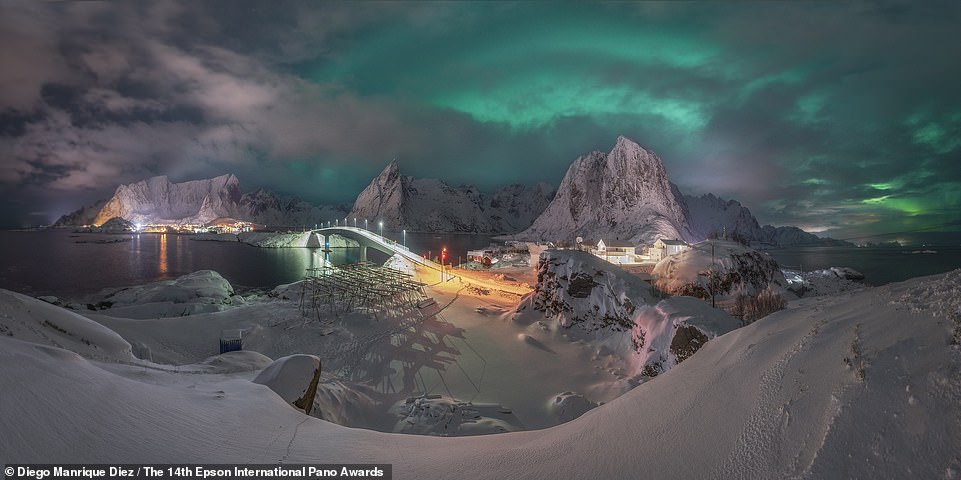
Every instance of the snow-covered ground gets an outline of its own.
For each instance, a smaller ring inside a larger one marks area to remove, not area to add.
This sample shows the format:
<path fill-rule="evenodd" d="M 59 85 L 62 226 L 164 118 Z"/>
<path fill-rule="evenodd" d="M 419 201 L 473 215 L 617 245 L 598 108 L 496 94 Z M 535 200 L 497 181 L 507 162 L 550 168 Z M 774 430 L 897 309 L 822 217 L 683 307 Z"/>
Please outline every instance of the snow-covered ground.
<path fill-rule="evenodd" d="M 411 361 L 424 363 L 408 392 L 400 375 L 393 375 L 396 392 L 386 393 L 375 383 L 344 378 L 344 344 L 379 349 L 371 340 L 393 326 L 390 316 L 354 313 L 304 321 L 294 301 L 266 296 L 223 311 L 171 318 L 137 320 L 107 316 L 110 310 L 80 314 L 13 292 L 0 291 L 0 455 L 4 462 L 121 462 L 392 463 L 397 478 L 958 478 L 961 473 L 961 270 L 947 274 L 836 295 L 799 299 L 790 308 L 710 340 L 683 362 L 618 397 L 598 400 L 627 375 L 597 363 L 598 343 L 565 337 L 509 320 L 510 297 L 477 293 L 450 281 L 430 289 L 443 314 L 404 335 L 408 340 L 423 330 L 416 350 L 393 349 L 398 355 L 430 347 Z M 314 354 L 324 365 L 313 404 L 321 418 L 391 431 L 443 434 L 438 425 L 464 426 L 460 434 L 536 428 L 571 420 L 551 428 L 466 438 L 436 438 L 349 428 L 306 415 L 289 404 L 312 379 L 311 357 L 280 358 L 295 353 Z M 706 304 L 680 298 L 637 309 L 669 326 L 685 320 L 712 329 Z M 246 351 L 217 355 L 217 338 L 226 328 L 243 329 Z M 593 283 L 617 287 L 619 279 L 600 273 Z M 295 299 L 299 285 L 276 289 L 276 294 Z M 557 266 L 575 271 L 571 258 Z"/>

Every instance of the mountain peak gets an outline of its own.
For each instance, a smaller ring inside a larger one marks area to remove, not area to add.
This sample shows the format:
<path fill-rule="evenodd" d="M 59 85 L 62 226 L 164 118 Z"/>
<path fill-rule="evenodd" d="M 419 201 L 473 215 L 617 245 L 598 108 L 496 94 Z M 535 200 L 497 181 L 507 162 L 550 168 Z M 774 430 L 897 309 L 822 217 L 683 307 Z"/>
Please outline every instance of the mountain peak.
<path fill-rule="evenodd" d="M 625 136 L 621 135 L 617 137 L 612 153 L 619 150 L 637 151 L 635 150 L 649 151 L 633 140 Z"/>

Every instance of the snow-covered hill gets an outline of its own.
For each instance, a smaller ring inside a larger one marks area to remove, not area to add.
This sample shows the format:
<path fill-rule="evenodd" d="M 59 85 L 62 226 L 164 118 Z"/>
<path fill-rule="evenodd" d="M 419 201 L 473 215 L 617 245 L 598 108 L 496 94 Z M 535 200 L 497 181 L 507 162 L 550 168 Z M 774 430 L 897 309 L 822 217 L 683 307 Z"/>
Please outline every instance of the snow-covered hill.
<path fill-rule="evenodd" d="M 553 200 L 529 228 L 517 236 L 519 239 L 573 242 L 577 236 L 594 239 L 601 238 L 617 238 L 651 245 L 657 238 L 682 239 L 689 240 L 694 237 L 688 226 L 683 207 L 669 181 L 662 162 L 658 156 L 621 135 L 609 154 L 595 151 L 576 159 L 567 172 Z"/>
<path fill-rule="evenodd" d="M 532 334 L 543 330 L 571 341 L 581 342 L 595 349 L 595 357 L 610 356 L 625 361 L 633 382 L 641 376 L 656 376 L 689 357 L 710 339 L 737 328 L 740 324 L 726 313 L 712 308 L 696 299 L 680 297 L 657 302 L 652 298 L 649 284 L 638 277 L 617 268 L 589 253 L 570 250 L 547 250 L 540 255 L 536 289 L 518 305 L 511 317 L 515 323 L 531 325 Z"/>
<path fill-rule="evenodd" d="M 210 179 L 173 183 L 164 175 L 129 184 L 119 186 L 111 198 L 63 216 L 57 221 L 57 225 L 80 225 L 89 224 L 100 225 L 113 218 L 118 217 L 135 224 L 165 223 L 170 224 L 184 223 L 204 224 L 220 217 L 231 217 L 241 220 L 273 226 L 293 226 L 310 225 L 346 216 L 346 206 L 314 206 L 296 198 L 282 198 L 261 189 L 246 194 L 242 193 L 238 179 L 231 173 Z M 102 205 L 92 217 L 92 212 L 98 205 Z"/>
<path fill-rule="evenodd" d="M 437 179 L 423 179 L 402 175 L 393 160 L 358 196 L 351 211 L 346 217 L 368 219 L 373 222 L 383 221 L 384 229 L 433 232 L 513 233 L 526 228 L 548 203 L 553 195 L 551 188 L 545 184 L 538 184 L 532 187 L 516 184 L 503 187 L 492 195 L 485 194 L 471 186 L 453 187 Z"/>
<path fill-rule="evenodd" d="M 268 388 L 237 377 L 166 371 L 92 361 L 62 349 L 0 334 L 0 451 L 7 463 L 384 463 L 393 465 L 393 478 L 463 478 L 467 479 L 564 478 L 957 478 L 961 473 L 961 355 L 951 328 L 960 329 L 961 270 L 950 273 L 832 297 L 815 298 L 714 339 L 677 367 L 568 423 L 547 429 L 468 438 L 441 438 L 391 434 L 343 427 L 299 413 Z M 17 323 L 25 312 L 2 309 L 3 317 Z M 182 378 L 177 385 L 163 379 Z"/>
<path fill-rule="evenodd" d="M 784 290 L 788 284 L 777 262 L 770 256 L 735 242 L 719 240 L 700 242 L 688 250 L 666 257 L 655 265 L 652 274 L 655 286 L 669 294 L 694 296 L 700 298 L 711 298 L 711 290 L 719 301 L 743 295 L 755 296 L 770 286 L 778 291 Z"/>

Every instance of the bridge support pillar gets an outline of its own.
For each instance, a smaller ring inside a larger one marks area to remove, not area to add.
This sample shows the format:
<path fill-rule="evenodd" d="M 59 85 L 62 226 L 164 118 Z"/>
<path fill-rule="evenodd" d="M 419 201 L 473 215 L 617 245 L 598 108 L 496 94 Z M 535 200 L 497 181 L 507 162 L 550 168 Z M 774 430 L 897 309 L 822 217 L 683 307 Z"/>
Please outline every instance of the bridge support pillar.
<path fill-rule="evenodd" d="M 367 260 L 367 249 L 368 247 L 361 245 L 360 248 L 360 262 L 366 262 Z"/>

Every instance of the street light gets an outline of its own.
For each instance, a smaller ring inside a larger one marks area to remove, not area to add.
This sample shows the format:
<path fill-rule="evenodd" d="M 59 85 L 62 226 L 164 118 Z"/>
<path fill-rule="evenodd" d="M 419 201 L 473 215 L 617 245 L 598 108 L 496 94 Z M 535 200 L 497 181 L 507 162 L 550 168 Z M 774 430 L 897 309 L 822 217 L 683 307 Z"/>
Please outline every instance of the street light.
<path fill-rule="evenodd" d="M 354 226 L 356 229 L 357 223 L 357 219 L 355 216 L 353 219 Z"/>
<path fill-rule="evenodd" d="M 384 237 L 383 236 L 383 221 L 379 221 L 380 236 Z"/>
<path fill-rule="evenodd" d="M 368 219 L 365 218 L 364 221 L 365 226 L 365 230 L 369 230 L 368 225 Z"/>
<path fill-rule="evenodd" d="M 406 229 L 403 229 L 403 244 L 406 248 Z"/>

